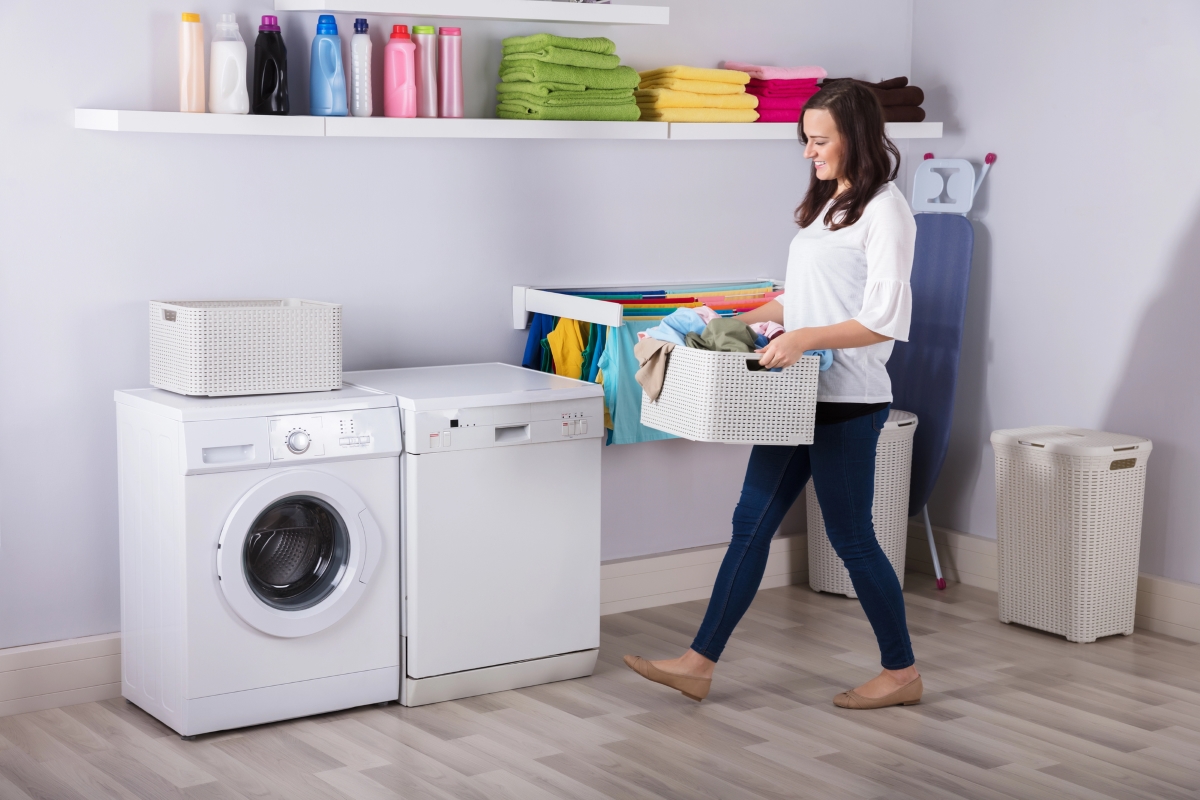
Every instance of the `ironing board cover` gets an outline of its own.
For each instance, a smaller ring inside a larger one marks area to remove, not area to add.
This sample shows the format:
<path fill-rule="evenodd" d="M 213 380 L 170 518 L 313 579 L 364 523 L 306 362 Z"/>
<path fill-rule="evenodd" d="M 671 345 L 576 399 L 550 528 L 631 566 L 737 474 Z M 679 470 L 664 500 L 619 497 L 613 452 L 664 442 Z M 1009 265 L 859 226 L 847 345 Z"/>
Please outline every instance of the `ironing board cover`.
<path fill-rule="evenodd" d="M 916 215 L 917 233 L 911 287 L 913 299 L 909 342 L 897 342 L 887 366 L 892 381 L 893 407 L 915 413 L 919 420 L 914 440 L 909 515 L 917 515 L 928 501 L 946 456 L 950 437 L 972 259 L 974 234 L 970 220 L 958 214 L 921 213 Z"/>

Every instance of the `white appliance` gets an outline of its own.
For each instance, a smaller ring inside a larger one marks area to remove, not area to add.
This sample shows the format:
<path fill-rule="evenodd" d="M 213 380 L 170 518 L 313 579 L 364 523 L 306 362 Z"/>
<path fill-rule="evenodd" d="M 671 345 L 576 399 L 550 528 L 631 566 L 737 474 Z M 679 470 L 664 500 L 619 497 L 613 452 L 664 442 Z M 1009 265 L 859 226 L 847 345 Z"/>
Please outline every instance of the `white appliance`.
<path fill-rule="evenodd" d="M 589 675 L 594 670 L 599 644 L 600 494 L 604 391 L 597 385 L 497 363 L 345 373 L 344 382 L 396 395 L 401 410 L 405 445 L 401 471 L 402 519 L 402 704 L 412 706 Z"/>
<path fill-rule="evenodd" d="M 332 392 L 219 398 L 187 397 L 156 389 L 115 392 L 118 423 L 123 696 L 186 736 L 398 699 L 399 667 L 399 418 L 394 397 L 353 387 Z"/>

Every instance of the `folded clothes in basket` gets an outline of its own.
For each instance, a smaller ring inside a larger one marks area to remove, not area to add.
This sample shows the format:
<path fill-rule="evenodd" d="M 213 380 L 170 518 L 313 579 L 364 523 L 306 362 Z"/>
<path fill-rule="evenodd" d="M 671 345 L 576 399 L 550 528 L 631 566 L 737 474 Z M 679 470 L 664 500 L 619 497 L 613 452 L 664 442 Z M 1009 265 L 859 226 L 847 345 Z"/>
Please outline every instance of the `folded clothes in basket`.
<path fill-rule="evenodd" d="M 698 311 L 690 308 L 680 308 L 662 319 L 659 324 L 639 334 L 639 339 L 647 337 L 681 346 L 685 345 L 684 338 L 688 333 L 697 332 L 702 332 L 709 321 L 701 316 Z"/>
<path fill-rule="evenodd" d="M 640 367 L 634 377 L 652 402 L 657 400 L 661 393 L 666 371 L 669 355 L 675 348 L 675 344 L 655 338 L 640 339 L 633 349 Z"/>
<path fill-rule="evenodd" d="M 712 351 L 753 353 L 757 348 L 758 335 L 743 322 L 736 319 L 722 318 L 708 323 L 702 333 L 689 332 L 685 338 L 688 347 Z"/>

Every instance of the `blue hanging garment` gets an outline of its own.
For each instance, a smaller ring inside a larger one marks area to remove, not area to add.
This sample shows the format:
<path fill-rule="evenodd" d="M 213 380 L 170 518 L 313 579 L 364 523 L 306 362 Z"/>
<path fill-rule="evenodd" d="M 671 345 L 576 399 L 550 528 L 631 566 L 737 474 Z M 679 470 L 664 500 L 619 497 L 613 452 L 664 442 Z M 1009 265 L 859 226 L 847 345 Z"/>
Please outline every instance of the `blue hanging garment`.
<path fill-rule="evenodd" d="M 644 426 L 640 423 L 642 395 L 642 389 L 636 380 L 635 375 L 639 366 L 632 349 L 638 340 L 637 333 L 658 325 L 657 321 L 628 321 L 620 327 L 609 328 L 607 342 L 598 367 L 603 371 L 605 400 L 614 426 L 608 438 L 608 444 L 624 444 L 674 438 L 678 438 L 673 435 Z"/>
<path fill-rule="evenodd" d="M 529 330 L 522 366 L 534 370 L 541 370 L 542 360 L 541 342 L 554 328 L 557 323 L 557 319 L 551 316 L 538 313 L 534 313 L 530 323 Z"/>

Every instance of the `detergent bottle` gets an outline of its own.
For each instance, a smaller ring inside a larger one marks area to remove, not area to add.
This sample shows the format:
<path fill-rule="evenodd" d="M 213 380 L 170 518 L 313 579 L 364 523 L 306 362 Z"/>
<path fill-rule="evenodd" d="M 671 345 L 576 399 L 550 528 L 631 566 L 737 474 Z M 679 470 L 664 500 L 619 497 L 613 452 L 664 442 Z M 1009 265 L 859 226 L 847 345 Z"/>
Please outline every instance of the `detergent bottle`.
<path fill-rule="evenodd" d="M 314 116 L 344 116 L 348 115 L 346 81 L 342 58 L 341 44 L 334 15 L 323 14 L 318 18 L 317 32 L 312 44 L 310 67 L 310 113 Z"/>
<path fill-rule="evenodd" d="M 350 112 L 354 117 L 372 117 L 373 105 L 371 79 L 372 43 L 370 39 L 368 20 L 359 17 L 354 24 L 355 33 L 351 40 L 351 99 Z"/>
<path fill-rule="evenodd" d="M 221 14 L 221 19 L 215 28 L 211 45 L 209 87 L 209 111 L 213 113 L 234 114 L 247 114 L 250 106 L 246 83 L 247 69 L 247 47 L 241 35 L 234 13 Z"/>
<path fill-rule="evenodd" d="M 205 109 L 205 86 L 203 40 L 203 25 L 198 13 L 182 13 L 179 36 L 180 106 L 182 112 L 204 113 Z"/>
<path fill-rule="evenodd" d="M 384 115 L 388 117 L 415 117 L 417 108 L 415 73 L 415 45 L 411 38 L 406 25 L 394 25 L 389 41 L 384 50 Z"/>
<path fill-rule="evenodd" d="M 276 15 L 263 15 L 255 45 L 255 57 L 252 93 L 252 113 L 259 115 L 288 115 L 290 110 L 287 77 L 287 54 Z"/>

